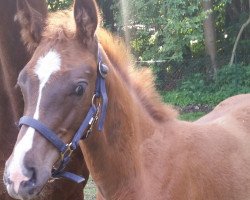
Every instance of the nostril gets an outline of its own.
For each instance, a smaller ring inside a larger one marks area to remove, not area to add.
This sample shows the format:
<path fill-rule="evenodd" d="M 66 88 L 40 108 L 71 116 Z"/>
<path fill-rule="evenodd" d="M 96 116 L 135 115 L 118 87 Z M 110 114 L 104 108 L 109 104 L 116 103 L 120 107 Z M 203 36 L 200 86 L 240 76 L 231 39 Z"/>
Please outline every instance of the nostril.
<path fill-rule="evenodd" d="M 13 183 L 10 179 L 8 174 L 5 170 L 3 177 L 4 184 L 7 185 L 7 184 L 10 185 Z"/>
<path fill-rule="evenodd" d="M 9 176 L 6 180 L 6 183 L 10 185 L 13 183 L 10 179 Z"/>
<path fill-rule="evenodd" d="M 30 178 L 31 176 L 30 181 L 35 182 L 36 182 L 36 177 L 37 179 L 36 175 L 36 171 L 35 168 L 31 167 L 29 169 L 29 173 L 30 177 L 29 175 Z"/>
<path fill-rule="evenodd" d="M 36 172 L 34 168 L 29 168 L 28 172 L 29 174 L 30 179 L 26 181 L 22 181 L 21 183 L 21 187 L 27 189 L 27 190 L 30 195 L 33 194 L 34 190 L 36 186 Z"/>
<path fill-rule="evenodd" d="M 3 180 L 5 185 L 8 185 L 6 184 L 11 185 L 13 183 L 10 179 L 9 177 L 4 176 Z"/>
<path fill-rule="evenodd" d="M 21 184 L 20 184 L 23 189 L 25 189 L 26 192 L 30 195 L 32 195 L 34 192 L 36 184 L 35 183 L 33 179 L 31 179 L 27 181 L 22 181 Z"/>

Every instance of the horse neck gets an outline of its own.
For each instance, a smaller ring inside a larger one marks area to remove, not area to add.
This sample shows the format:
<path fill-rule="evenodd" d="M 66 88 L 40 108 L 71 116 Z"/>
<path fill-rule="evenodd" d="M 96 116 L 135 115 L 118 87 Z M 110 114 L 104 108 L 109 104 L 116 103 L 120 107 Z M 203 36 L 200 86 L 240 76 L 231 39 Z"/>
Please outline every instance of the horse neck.
<path fill-rule="evenodd" d="M 91 174 L 99 189 L 107 199 L 113 199 L 125 198 L 124 195 L 128 194 L 138 193 L 134 191 L 136 187 L 135 184 L 140 185 L 140 163 L 139 148 L 140 142 L 145 135 L 144 132 L 152 132 L 154 128 L 149 119 L 146 119 L 147 114 L 144 112 L 139 100 L 133 92 L 133 89 L 122 79 L 120 74 L 116 70 L 111 68 L 107 78 L 107 87 L 109 100 L 107 113 L 104 130 L 104 133 L 97 132 L 93 134 L 83 143 L 82 148 L 84 156 Z M 126 192 L 122 191 L 126 187 Z M 122 197 L 118 195 L 123 195 Z"/>
<path fill-rule="evenodd" d="M 0 23 L 0 58 L 2 66 L 1 67 L 1 74 L 4 87 L 0 87 L 5 90 L 4 92 L 8 99 L 10 105 L 10 109 L 6 113 L 12 114 L 13 121 L 17 121 L 21 114 L 23 109 L 22 97 L 20 93 L 18 93 L 14 88 L 17 78 L 18 74 L 26 62 L 28 57 L 27 56 L 25 48 L 22 43 L 20 37 L 20 33 L 19 35 L 20 30 L 19 26 L 14 22 L 14 17 L 16 13 L 16 1 L 11 0 L 7 2 L 2 0 L 0 2 L 0 10 L 1 14 Z"/>

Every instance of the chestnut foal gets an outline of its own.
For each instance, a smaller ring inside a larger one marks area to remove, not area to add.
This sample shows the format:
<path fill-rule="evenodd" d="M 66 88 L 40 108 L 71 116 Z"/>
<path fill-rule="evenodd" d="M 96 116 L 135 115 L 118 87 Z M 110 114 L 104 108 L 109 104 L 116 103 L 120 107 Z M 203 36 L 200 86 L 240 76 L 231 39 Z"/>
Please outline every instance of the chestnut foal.
<path fill-rule="evenodd" d="M 15 143 L 18 132 L 18 129 L 15 123 L 19 119 L 23 112 L 23 99 L 20 90 L 15 88 L 17 77 L 23 66 L 29 61 L 30 57 L 33 52 L 28 53 L 20 38 L 20 28 L 17 22 L 13 22 L 17 11 L 17 4 L 16 0 L 0 0 L 0 11 L 1 15 L 0 20 L 0 84 L 0 150 L 0 173 L 3 173 L 6 160 L 11 153 Z M 89 174 L 88 170 L 84 164 L 80 150 L 74 156 L 70 165 L 71 170 L 76 171 L 84 176 L 87 180 L 82 184 L 72 184 L 71 182 L 64 180 L 57 180 L 52 183 L 47 184 L 42 193 L 39 199 L 56 200 L 83 200 L 83 194 L 82 190 L 87 181 L 88 175 Z M 44 0 L 28 0 L 28 3 L 44 17 L 47 15 L 47 6 Z M 4 184 L 0 184 L 0 200 L 10 200 L 12 199 L 5 189 Z"/>
<path fill-rule="evenodd" d="M 217 107 L 208 117 L 192 123 L 181 121 L 176 118 L 176 112 L 170 107 L 161 102 L 159 96 L 152 85 L 153 80 L 148 70 L 137 70 L 126 67 L 131 64 L 129 56 L 121 42 L 112 37 L 106 32 L 97 28 L 98 23 L 97 10 L 94 0 L 75 0 L 74 11 L 74 18 L 66 12 L 58 13 L 48 17 L 46 25 L 42 29 L 41 39 L 32 58 L 19 75 L 18 83 L 22 90 L 25 106 L 24 116 L 20 121 L 21 128 L 12 154 L 6 164 L 5 180 L 9 194 L 20 199 L 29 199 L 35 197 L 50 178 L 58 174 L 63 173 L 63 169 L 53 167 L 58 159 L 60 152 L 63 156 L 61 161 L 62 165 L 79 143 L 87 164 L 100 193 L 98 198 L 111 199 L 184 200 L 188 199 L 225 200 L 247 200 L 250 196 L 250 94 L 238 96 L 236 101 L 228 99 Z"/>

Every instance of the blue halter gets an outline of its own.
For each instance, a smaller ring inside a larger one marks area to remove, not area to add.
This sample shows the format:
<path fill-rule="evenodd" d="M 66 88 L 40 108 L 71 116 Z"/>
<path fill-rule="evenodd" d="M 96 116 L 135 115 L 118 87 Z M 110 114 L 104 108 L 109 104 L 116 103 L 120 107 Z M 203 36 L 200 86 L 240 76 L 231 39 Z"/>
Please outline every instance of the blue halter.
<path fill-rule="evenodd" d="M 91 133 L 96 122 L 98 121 L 98 130 L 102 132 L 103 128 L 107 109 L 108 99 L 106 89 L 105 79 L 108 71 L 108 67 L 102 62 L 102 57 L 98 46 L 98 63 L 97 72 L 96 87 L 95 92 L 92 98 L 92 104 L 85 118 L 69 144 L 65 144 L 54 132 L 47 127 L 41 122 L 31 117 L 27 116 L 22 116 L 19 122 L 19 126 L 25 125 L 33 128 L 37 131 L 55 146 L 59 151 L 61 155 L 61 160 L 60 164 L 58 168 L 52 168 L 52 178 L 58 178 L 62 177 L 78 183 L 84 182 L 82 181 L 86 180 L 82 177 L 75 174 L 69 172 L 65 172 L 64 169 L 70 160 L 71 155 L 78 146 L 80 140 L 86 139 Z"/>

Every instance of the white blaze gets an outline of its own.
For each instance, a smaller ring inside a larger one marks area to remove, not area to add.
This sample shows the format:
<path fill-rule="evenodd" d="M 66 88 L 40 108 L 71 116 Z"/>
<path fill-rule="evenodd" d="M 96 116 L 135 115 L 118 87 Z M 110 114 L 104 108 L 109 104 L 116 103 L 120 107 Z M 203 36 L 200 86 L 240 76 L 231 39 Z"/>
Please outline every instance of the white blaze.
<path fill-rule="evenodd" d="M 10 176 L 10 180 L 13 181 L 14 185 L 14 189 L 17 193 L 18 192 L 19 186 L 22 181 L 28 180 L 28 178 L 23 175 L 24 166 L 23 168 L 23 160 L 26 153 L 32 148 L 34 135 L 35 131 L 33 128 L 29 127 L 23 137 L 16 146 L 14 150 L 14 152 L 11 163 L 9 168 Z M 46 55 L 39 58 L 36 65 L 34 69 L 34 73 L 38 76 L 39 82 L 39 90 L 36 107 L 33 117 L 33 118 L 38 120 L 39 118 L 40 103 L 42 98 L 42 91 L 46 84 L 49 80 L 51 75 L 56 72 L 60 70 L 61 62 L 60 56 L 56 51 L 52 50 L 50 50 Z"/>

